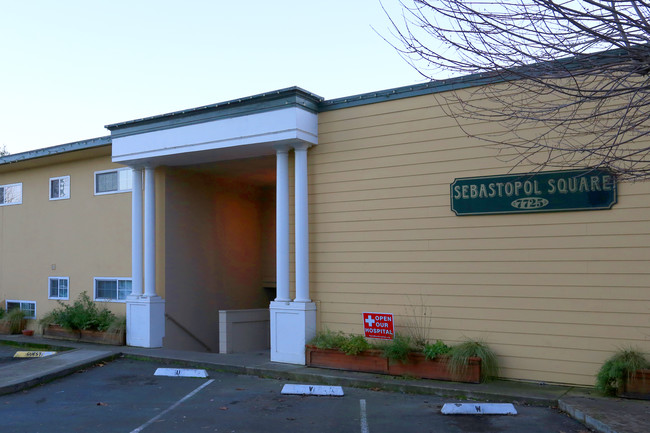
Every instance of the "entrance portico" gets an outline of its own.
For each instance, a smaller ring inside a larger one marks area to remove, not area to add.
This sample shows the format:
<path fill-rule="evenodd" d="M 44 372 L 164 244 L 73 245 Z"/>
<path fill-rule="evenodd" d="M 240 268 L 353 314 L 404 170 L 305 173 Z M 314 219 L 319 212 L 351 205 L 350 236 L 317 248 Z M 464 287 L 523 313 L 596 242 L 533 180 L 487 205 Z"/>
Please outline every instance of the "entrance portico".
<path fill-rule="evenodd" d="M 156 227 L 155 178 L 156 168 L 212 163 L 276 155 L 276 278 L 277 296 L 270 306 L 271 324 L 271 360 L 302 364 L 304 360 L 304 344 L 315 334 L 316 308 L 309 296 L 309 254 L 307 158 L 308 147 L 318 144 L 316 107 L 321 98 L 296 88 L 284 90 L 181 112 L 106 126 L 110 130 L 113 146 L 113 161 L 130 166 L 133 170 L 132 212 L 132 292 L 127 301 L 127 344 L 142 347 L 162 347 L 165 334 L 165 302 L 156 286 Z M 295 176 L 295 299 L 291 298 L 289 283 L 290 242 L 289 163 L 290 152 L 294 154 Z"/>

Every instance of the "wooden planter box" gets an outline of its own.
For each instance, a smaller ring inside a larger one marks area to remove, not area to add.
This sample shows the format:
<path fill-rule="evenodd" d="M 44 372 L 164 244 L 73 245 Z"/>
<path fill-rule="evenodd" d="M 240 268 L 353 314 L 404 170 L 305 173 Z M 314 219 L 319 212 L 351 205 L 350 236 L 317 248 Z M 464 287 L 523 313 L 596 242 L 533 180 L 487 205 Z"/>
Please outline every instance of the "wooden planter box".
<path fill-rule="evenodd" d="M 365 351 L 358 355 L 347 355 L 337 349 L 319 349 L 313 346 L 306 345 L 306 362 L 308 366 L 393 375 L 404 375 L 419 378 L 476 383 L 480 383 L 481 358 L 471 358 L 467 369 L 461 374 L 454 377 L 449 371 L 446 357 L 438 357 L 433 360 L 427 360 L 423 354 L 416 353 L 410 354 L 407 363 L 391 363 L 381 355 L 381 351 L 375 350 Z"/>
<path fill-rule="evenodd" d="M 438 380 L 450 380 L 458 382 L 475 383 L 480 383 L 481 362 L 481 358 L 476 357 L 470 358 L 467 367 L 462 371 L 453 376 L 448 367 L 448 357 L 444 356 L 439 356 L 432 360 L 427 360 L 424 354 L 416 353 L 412 353 L 408 355 L 407 363 L 398 362 L 389 364 L 389 374 L 396 375 L 404 375 L 422 378 Z"/>
<path fill-rule="evenodd" d="M 125 331 L 115 332 L 110 332 L 87 330 L 81 330 L 81 336 L 80 341 L 84 342 L 88 342 L 100 344 L 117 345 L 125 345 Z"/>
<path fill-rule="evenodd" d="M 336 349 L 321 349 L 308 345 L 306 348 L 306 362 L 307 366 L 330 368 L 335 369 L 388 374 L 388 360 L 381 356 L 381 351 L 375 350 L 365 351 L 358 355 L 348 355 Z"/>
<path fill-rule="evenodd" d="M 115 332 L 104 332 L 88 330 L 69 330 L 57 325 L 49 325 L 43 329 L 43 336 L 46 338 L 93 343 L 115 345 L 125 345 L 125 331 Z"/>
<path fill-rule="evenodd" d="M 48 338 L 65 340 L 74 341 L 79 341 L 81 336 L 80 331 L 76 330 L 69 330 L 58 325 L 51 324 L 43 329 L 43 337 Z"/>
<path fill-rule="evenodd" d="M 617 395 L 620 397 L 629 398 L 650 400 L 650 369 L 643 369 L 641 370 L 637 370 L 634 375 L 632 375 L 630 379 L 626 381 L 622 388 L 618 389 Z"/>

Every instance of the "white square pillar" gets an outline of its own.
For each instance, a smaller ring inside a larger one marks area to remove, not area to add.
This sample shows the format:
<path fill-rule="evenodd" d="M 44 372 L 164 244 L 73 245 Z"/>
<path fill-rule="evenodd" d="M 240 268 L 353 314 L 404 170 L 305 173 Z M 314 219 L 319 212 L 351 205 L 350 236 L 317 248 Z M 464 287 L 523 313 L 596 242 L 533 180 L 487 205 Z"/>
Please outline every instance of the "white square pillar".
<path fill-rule="evenodd" d="M 316 334 L 316 304 L 312 302 L 271 302 L 270 307 L 271 349 L 271 361 L 294 364 L 305 365 L 305 344 L 311 340 Z"/>
<path fill-rule="evenodd" d="M 158 296 L 147 297 L 143 296 L 139 297 L 131 296 L 126 300 L 127 316 L 127 345 L 131 346 L 151 348 L 162 347 L 165 325 L 165 320 L 164 311 L 165 301 Z"/>

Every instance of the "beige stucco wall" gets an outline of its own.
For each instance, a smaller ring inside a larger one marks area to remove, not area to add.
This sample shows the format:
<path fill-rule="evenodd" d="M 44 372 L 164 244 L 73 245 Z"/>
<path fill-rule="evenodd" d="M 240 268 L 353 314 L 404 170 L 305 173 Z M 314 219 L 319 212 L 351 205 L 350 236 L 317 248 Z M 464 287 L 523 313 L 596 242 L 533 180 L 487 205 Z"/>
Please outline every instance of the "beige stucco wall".
<path fill-rule="evenodd" d="M 64 303 L 72 303 L 83 290 L 93 297 L 93 277 L 131 277 L 131 257 L 130 246 L 131 230 L 130 209 L 131 193 L 124 193 L 94 196 L 94 172 L 119 167 L 110 161 L 110 146 L 97 150 L 73 152 L 64 157 L 52 157 L 4 166 L 0 172 L 0 185 L 23 182 L 23 200 L 21 205 L 0 206 L 0 302 L 3 308 L 5 299 L 36 301 L 37 318 L 41 317 L 57 305 L 56 300 L 48 300 L 48 276 L 70 277 L 69 288 L 70 300 Z M 54 201 L 49 200 L 49 178 L 70 175 L 70 199 Z M 101 303 L 117 314 L 124 315 L 124 303 Z M 36 321 L 29 321 L 28 327 L 36 328 Z"/>
<path fill-rule="evenodd" d="M 318 303 L 320 327 L 360 334 L 363 311 L 394 312 L 399 330 L 407 332 L 406 323 L 414 320 L 427 329 L 429 339 L 455 343 L 466 337 L 485 339 L 500 356 L 503 377 L 591 385 L 598 368 L 620 346 L 635 346 L 650 353 L 650 182 L 619 185 L 619 200 L 612 210 L 490 216 L 456 217 L 450 209 L 449 185 L 458 177 L 506 174 L 513 168 L 496 157 L 496 150 L 480 141 L 468 138 L 450 117 L 445 115 L 434 96 L 423 96 L 320 113 L 319 118 L 319 145 L 309 150 L 310 250 L 312 298 Z M 477 125 L 474 130 L 495 130 L 495 125 Z M 524 166 L 514 172 L 528 171 Z"/>

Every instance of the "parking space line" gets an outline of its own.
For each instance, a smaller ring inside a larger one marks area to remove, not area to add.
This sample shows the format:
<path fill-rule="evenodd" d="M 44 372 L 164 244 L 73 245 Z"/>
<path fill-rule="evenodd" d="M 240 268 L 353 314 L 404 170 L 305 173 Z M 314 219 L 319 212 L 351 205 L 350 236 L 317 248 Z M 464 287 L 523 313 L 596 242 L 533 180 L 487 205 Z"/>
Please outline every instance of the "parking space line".
<path fill-rule="evenodd" d="M 168 408 L 144 424 L 137 428 L 131 431 L 130 433 L 138 433 L 153 423 L 157 420 L 164 415 L 177 407 L 185 401 L 193 396 L 199 392 L 204 388 L 213 382 L 214 382 L 214 379 L 211 379 L 200 386 L 191 392 Z"/>
<path fill-rule="evenodd" d="M 361 433 L 369 433 L 369 431 L 366 412 L 366 400 L 361 398 L 360 403 L 360 417 L 361 429 Z"/>

